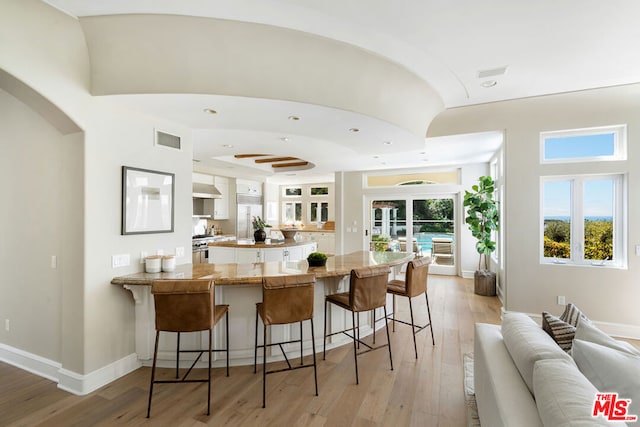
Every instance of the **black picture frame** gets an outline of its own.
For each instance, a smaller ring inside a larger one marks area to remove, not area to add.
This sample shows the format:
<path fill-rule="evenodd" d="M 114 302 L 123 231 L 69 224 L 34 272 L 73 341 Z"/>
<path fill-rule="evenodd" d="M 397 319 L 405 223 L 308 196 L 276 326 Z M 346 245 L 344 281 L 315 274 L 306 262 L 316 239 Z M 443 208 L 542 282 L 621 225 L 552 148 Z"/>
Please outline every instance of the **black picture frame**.
<path fill-rule="evenodd" d="M 174 231 L 175 174 L 127 166 L 122 166 L 122 211 L 121 234 L 125 235 L 140 234 L 169 233 Z"/>

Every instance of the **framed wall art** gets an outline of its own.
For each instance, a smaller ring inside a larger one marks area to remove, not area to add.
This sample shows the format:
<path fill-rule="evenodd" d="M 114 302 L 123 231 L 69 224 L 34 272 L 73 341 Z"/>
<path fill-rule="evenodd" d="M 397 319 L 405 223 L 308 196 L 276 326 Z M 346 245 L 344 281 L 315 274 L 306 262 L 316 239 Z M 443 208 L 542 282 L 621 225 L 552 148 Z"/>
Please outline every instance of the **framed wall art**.
<path fill-rule="evenodd" d="M 174 206 L 175 174 L 138 168 L 122 166 L 122 235 L 137 234 L 166 233 L 174 231 Z"/>

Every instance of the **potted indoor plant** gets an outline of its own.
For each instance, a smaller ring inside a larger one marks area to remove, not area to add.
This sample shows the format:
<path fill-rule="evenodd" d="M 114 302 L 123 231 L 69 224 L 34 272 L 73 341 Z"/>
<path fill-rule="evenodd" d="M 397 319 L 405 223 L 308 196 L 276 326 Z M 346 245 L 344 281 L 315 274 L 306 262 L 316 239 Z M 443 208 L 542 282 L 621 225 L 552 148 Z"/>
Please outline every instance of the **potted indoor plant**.
<path fill-rule="evenodd" d="M 252 223 L 254 231 L 254 238 L 255 242 L 265 242 L 266 238 L 266 233 L 264 229 L 272 226 L 264 222 L 260 216 L 254 216 L 252 219 Z"/>
<path fill-rule="evenodd" d="M 494 180 L 489 176 L 480 176 L 478 185 L 472 185 L 472 191 L 465 191 L 464 205 L 467 209 L 465 220 L 473 236 L 477 239 L 476 250 L 479 254 L 479 264 L 474 276 L 474 293 L 481 295 L 496 295 L 496 273 L 489 270 L 489 256 L 496 250 L 496 242 L 492 240 L 492 233 L 498 230 L 499 220 L 498 203 L 493 199 L 494 187 Z"/>
<path fill-rule="evenodd" d="M 317 252 L 312 252 L 307 258 L 308 263 L 310 267 L 314 267 L 325 266 L 327 259 L 327 255 L 323 253 Z"/>

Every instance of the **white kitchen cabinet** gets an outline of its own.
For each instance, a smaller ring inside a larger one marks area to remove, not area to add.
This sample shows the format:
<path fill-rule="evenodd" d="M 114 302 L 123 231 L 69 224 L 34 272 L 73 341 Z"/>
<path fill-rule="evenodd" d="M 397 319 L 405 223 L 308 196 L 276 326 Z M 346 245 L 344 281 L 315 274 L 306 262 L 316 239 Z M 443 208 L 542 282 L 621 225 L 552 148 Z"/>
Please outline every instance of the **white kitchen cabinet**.
<path fill-rule="evenodd" d="M 263 250 L 257 248 L 250 247 L 246 248 L 235 248 L 235 255 L 236 263 L 242 264 L 243 263 L 259 263 L 264 262 L 263 254 Z"/>
<path fill-rule="evenodd" d="M 236 263 L 236 253 L 234 248 L 224 247 L 215 247 L 217 248 L 209 247 L 209 263 L 217 264 L 221 264 Z"/>
<path fill-rule="evenodd" d="M 209 262 L 214 264 L 231 263 L 248 263 L 296 261 L 306 259 L 309 254 L 317 250 L 317 244 L 313 241 L 308 244 L 291 246 L 257 247 L 250 245 L 246 245 L 246 247 L 209 246 Z"/>
<path fill-rule="evenodd" d="M 218 220 L 222 220 L 229 219 L 229 179 L 225 177 L 214 176 L 214 183 L 215 187 L 219 190 L 223 197 L 214 200 L 214 210 L 213 219 Z"/>
<path fill-rule="evenodd" d="M 303 241 L 308 242 L 315 242 L 317 245 L 317 251 L 327 254 L 335 254 L 335 234 L 332 232 L 298 232 Z"/>

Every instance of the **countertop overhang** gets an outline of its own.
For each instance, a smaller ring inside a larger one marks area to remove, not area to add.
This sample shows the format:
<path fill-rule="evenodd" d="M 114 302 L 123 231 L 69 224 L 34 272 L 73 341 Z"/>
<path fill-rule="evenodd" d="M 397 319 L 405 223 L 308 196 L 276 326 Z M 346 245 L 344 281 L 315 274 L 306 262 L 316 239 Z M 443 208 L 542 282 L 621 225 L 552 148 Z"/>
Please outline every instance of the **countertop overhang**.
<path fill-rule="evenodd" d="M 263 277 L 314 273 L 318 279 L 348 276 L 353 268 L 357 268 L 381 265 L 395 266 L 404 264 L 415 258 L 414 253 L 400 252 L 379 252 L 359 251 L 348 254 L 328 257 L 326 267 L 309 267 L 306 260 L 291 262 L 273 262 L 238 264 L 183 264 L 176 266 L 175 272 L 148 273 L 142 272 L 113 278 L 110 284 L 119 285 L 135 285 L 150 286 L 154 280 L 197 279 L 213 279 L 216 285 L 261 285 Z"/>

